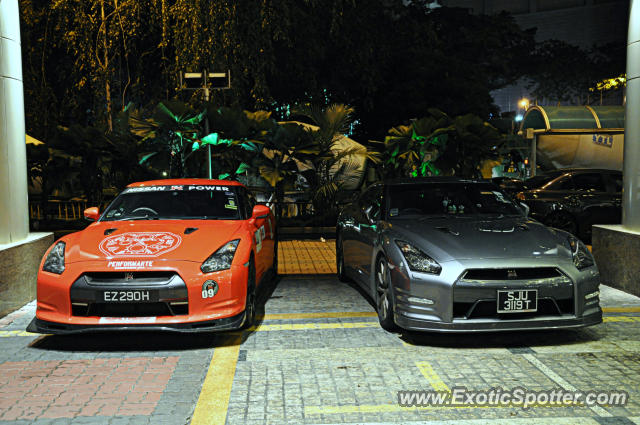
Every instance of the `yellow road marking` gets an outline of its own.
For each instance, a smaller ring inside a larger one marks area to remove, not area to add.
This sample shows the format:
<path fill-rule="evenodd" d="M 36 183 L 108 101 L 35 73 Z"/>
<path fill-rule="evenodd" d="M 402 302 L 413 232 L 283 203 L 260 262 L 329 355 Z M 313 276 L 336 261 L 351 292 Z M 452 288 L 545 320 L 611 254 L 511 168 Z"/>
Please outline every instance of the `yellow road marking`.
<path fill-rule="evenodd" d="M 206 376 L 201 391 L 191 422 L 194 425 L 224 425 L 226 421 L 227 411 L 239 353 L 240 345 L 242 341 L 242 334 L 235 333 L 229 335 L 225 345 L 214 348 L 214 353 Z"/>
<path fill-rule="evenodd" d="M 640 322 L 640 317 L 636 316 L 608 316 L 603 318 L 603 322 Z"/>
<path fill-rule="evenodd" d="M 0 338 L 12 337 L 19 336 L 34 336 L 39 335 L 41 334 L 28 332 L 27 331 L 17 330 L 12 330 L 10 331 L 0 331 Z"/>
<path fill-rule="evenodd" d="M 297 319 L 320 318 L 339 318 L 362 317 L 377 317 L 377 313 L 373 312 L 317 312 L 313 313 L 281 313 L 258 315 L 256 319 L 268 320 Z"/>
<path fill-rule="evenodd" d="M 261 324 L 256 327 L 255 326 L 249 329 L 249 331 L 293 331 L 298 330 L 321 329 L 341 329 L 364 328 L 372 328 L 379 327 L 378 322 L 348 322 L 344 323 L 305 323 L 283 324 Z"/>
<path fill-rule="evenodd" d="M 640 307 L 606 307 L 602 308 L 603 312 L 608 313 L 617 313 L 636 312 L 640 312 Z"/>
<path fill-rule="evenodd" d="M 419 369 L 422 374 L 427 380 L 431 386 L 435 391 L 441 391 L 450 392 L 449 387 L 442 380 L 435 371 L 429 362 L 425 361 L 417 362 L 416 365 Z"/>

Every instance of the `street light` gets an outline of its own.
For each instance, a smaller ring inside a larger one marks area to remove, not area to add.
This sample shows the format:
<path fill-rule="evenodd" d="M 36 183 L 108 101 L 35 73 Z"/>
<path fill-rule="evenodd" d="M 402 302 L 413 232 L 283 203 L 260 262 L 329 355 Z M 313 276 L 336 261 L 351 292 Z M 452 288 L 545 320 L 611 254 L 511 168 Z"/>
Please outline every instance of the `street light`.
<path fill-rule="evenodd" d="M 518 103 L 519 106 L 526 111 L 529 107 L 530 103 L 529 99 L 525 98 L 522 98 Z"/>

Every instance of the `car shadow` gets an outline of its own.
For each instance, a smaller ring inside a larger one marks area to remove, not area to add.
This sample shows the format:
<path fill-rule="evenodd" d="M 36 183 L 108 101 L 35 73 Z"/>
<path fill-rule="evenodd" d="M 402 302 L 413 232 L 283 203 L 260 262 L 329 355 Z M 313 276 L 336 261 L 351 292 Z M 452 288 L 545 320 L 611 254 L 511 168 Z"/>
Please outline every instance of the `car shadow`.
<path fill-rule="evenodd" d="M 399 338 L 409 344 L 417 346 L 427 346 L 445 348 L 504 348 L 516 352 L 527 352 L 529 347 L 556 346 L 568 346 L 601 340 L 601 335 L 591 329 L 566 329 L 564 330 L 537 330 L 470 333 L 447 333 L 404 331 L 398 333 Z"/>

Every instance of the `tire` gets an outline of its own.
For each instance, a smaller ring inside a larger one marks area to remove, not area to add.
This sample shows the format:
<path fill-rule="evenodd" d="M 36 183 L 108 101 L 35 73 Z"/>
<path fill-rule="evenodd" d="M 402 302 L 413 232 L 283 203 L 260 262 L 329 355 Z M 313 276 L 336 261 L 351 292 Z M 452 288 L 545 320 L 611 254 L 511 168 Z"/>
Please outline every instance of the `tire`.
<path fill-rule="evenodd" d="M 340 235 L 336 239 L 336 265 L 337 277 L 340 282 L 348 282 L 349 280 L 345 273 L 344 268 L 344 259 L 342 241 Z"/>
<path fill-rule="evenodd" d="M 253 257 L 250 258 L 247 282 L 247 293 L 245 303 L 245 316 L 243 325 L 241 329 L 247 329 L 251 327 L 255 321 L 256 305 L 255 283 L 256 277 L 255 263 Z"/>
<path fill-rule="evenodd" d="M 398 328 L 394 321 L 394 310 L 392 288 L 389 269 L 387 261 L 384 257 L 377 259 L 374 278 L 375 280 L 375 299 L 376 309 L 381 327 L 388 331 L 394 331 Z"/>
<path fill-rule="evenodd" d="M 551 227 L 566 231 L 572 234 L 577 236 L 577 232 L 578 228 L 577 224 L 575 220 L 569 213 L 563 212 L 558 212 L 550 215 L 545 219 L 545 224 Z"/>

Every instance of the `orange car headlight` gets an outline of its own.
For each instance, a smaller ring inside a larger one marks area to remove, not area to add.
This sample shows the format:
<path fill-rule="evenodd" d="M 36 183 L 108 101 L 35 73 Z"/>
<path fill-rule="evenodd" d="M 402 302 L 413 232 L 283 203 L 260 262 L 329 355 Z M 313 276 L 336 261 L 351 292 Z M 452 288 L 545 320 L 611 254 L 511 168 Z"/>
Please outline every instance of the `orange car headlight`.
<path fill-rule="evenodd" d="M 217 271 L 229 269 L 233 260 L 236 250 L 240 240 L 239 239 L 228 242 L 215 252 L 208 258 L 205 260 L 201 266 L 201 271 L 204 273 L 209 273 Z"/>

